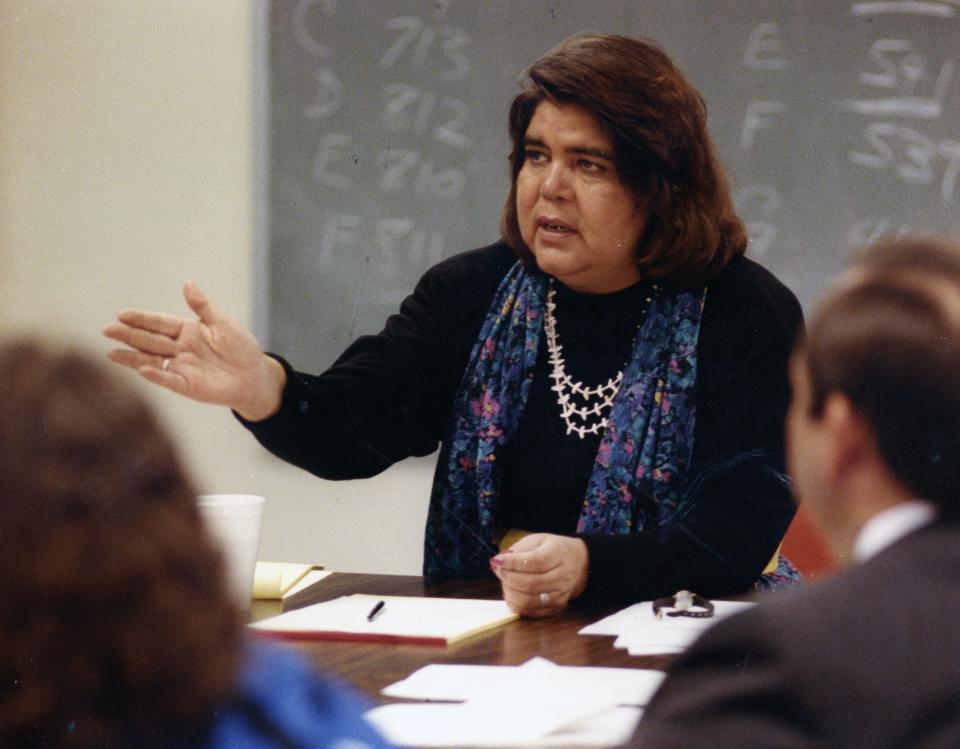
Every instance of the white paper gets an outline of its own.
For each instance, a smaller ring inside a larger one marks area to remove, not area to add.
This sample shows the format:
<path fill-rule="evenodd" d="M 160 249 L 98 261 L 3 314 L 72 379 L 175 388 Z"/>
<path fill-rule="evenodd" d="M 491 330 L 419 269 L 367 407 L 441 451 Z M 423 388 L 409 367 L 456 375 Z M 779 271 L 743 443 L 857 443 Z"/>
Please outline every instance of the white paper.
<path fill-rule="evenodd" d="M 618 707 L 622 685 L 607 672 L 614 669 L 586 669 L 559 667 L 539 657 L 519 667 L 507 668 L 499 672 L 499 678 L 488 679 L 483 693 L 456 704 L 404 704 L 381 706 L 366 715 L 388 739 L 398 744 L 420 746 L 512 746 L 569 744 L 572 734 L 582 737 L 577 743 L 600 746 L 621 743 L 630 736 L 641 711 L 634 707 Z"/>
<path fill-rule="evenodd" d="M 490 689 L 497 680 L 508 678 L 513 672 L 545 659 L 535 658 L 520 666 L 463 665 L 453 664 L 431 664 L 419 669 L 405 679 L 390 685 L 382 690 L 383 694 L 390 697 L 438 701 L 463 701 L 481 696 Z M 599 676 L 609 683 L 614 691 L 617 705 L 644 706 L 661 683 L 665 675 L 662 671 L 631 668 L 554 666 L 566 672 L 588 677 Z"/>
<path fill-rule="evenodd" d="M 488 716 L 477 732 L 469 731 L 470 720 L 464 718 L 463 704 L 437 703 L 400 703 L 377 707 L 366 713 L 366 718 L 386 739 L 400 746 L 435 747 L 569 747 L 573 746 L 602 747 L 622 745 L 631 737 L 642 714 L 642 709 L 637 707 L 614 707 L 596 715 L 581 719 L 559 729 L 548 735 L 529 739 L 520 739 L 496 730 L 496 719 Z"/>
<path fill-rule="evenodd" d="M 717 621 L 755 606 L 754 602 L 724 601 L 714 601 L 714 616 L 709 618 L 671 617 L 665 616 L 659 618 L 653 613 L 652 602 L 647 601 L 632 605 L 583 628 L 578 633 L 585 635 L 600 635 L 617 636 L 632 630 L 636 630 L 644 624 L 659 625 L 676 628 L 690 628 L 702 631 Z"/>
<path fill-rule="evenodd" d="M 339 633 L 453 640 L 494 625 L 517 618 L 504 601 L 423 597 L 381 596 L 354 594 L 297 609 L 250 624 L 250 628 L 286 634 L 332 632 Z M 367 619 L 376 602 L 385 601 L 383 609 L 371 622 Z"/>
<path fill-rule="evenodd" d="M 615 684 L 606 674 L 595 672 L 585 673 L 562 669 L 546 659 L 540 658 L 515 669 L 493 683 L 483 693 L 463 703 L 487 724 L 496 723 L 496 730 L 520 740 L 543 737 L 569 724 L 618 706 L 618 692 Z"/>
<path fill-rule="evenodd" d="M 718 621 L 754 606 L 753 602 L 714 601 L 714 616 L 706 618 L 655 616 L 651 601 L 635 604 L 581 629 L 579 633 L 585 635 L 603 635 L 616 637 L 613 647 L 625 649 L 632 656 L 677 654 L 684 651 L 706 630 Z"/>
<path fill-rule="evenodd" d="M 637 630 L 623 632 L 614 642 L 614 647 L 628 649 L 632 648 L 654 654 L 668 652 L 682 651 L 691 645 L 702 633 L 707 628 L 684 628 L 668 625 L 661 629 L 644 628 Z"/>
<path fill-rule="evenodd" d="M 419 669 L 406 678 L 385 687 L 381 692 L 386 696 L 404 699 L 457 702 L 461 702 L 481 694 L 489 688 L 491 684 L 503 677 L 502 670 L 517 668 L 510 666 L 439 664 L 430 664 Z"/>
<path fill-rule="evenodd" d="M 594 746 L 599 747 L 623 745 L 632 737 L 643 712 L 642 708 L 636 707 L 621 706 L 567 726 L 535 742 L 531 742 L 530 746 L 565 747 Z"/>

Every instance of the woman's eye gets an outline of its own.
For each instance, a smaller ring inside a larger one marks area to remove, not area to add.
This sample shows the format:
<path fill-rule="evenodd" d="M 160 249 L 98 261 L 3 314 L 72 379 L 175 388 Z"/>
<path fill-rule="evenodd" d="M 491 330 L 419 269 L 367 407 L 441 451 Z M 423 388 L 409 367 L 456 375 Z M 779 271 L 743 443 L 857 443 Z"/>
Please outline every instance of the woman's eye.
<path fill-rule="evenodd" d="M 542 152 L 538 151 L 526 151 L 525 156 L 525 160 L 533 163 L 545 161 L 546 159 L 546 154 Z"/>
<path fill-rule="evenodd" d="M 580 160 L 578 163 L 581 169 L 585 171 L 592 172 L 596 172 L 603 171 L 604 167 L 599 163 L 587 160 Z"/>

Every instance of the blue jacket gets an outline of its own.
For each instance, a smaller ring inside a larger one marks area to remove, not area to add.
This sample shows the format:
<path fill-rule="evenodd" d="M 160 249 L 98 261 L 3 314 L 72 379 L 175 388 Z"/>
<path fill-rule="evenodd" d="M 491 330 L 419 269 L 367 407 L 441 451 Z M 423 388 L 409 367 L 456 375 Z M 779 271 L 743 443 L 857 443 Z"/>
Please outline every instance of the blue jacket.
<path fill-rule="evenodd" d="M 370 706 L 363 698 L 341 683 L 318 676 L 314 668 L 295 652 L 278 645 L 255 641 L 248 646 L 245 652 L 240 681 L 233 700 L 217 713 L 202 749 L 264 749 L 268 747 L 307 749 L 385 749 L 390 745 L 363 719 L 363 714 Z"/>

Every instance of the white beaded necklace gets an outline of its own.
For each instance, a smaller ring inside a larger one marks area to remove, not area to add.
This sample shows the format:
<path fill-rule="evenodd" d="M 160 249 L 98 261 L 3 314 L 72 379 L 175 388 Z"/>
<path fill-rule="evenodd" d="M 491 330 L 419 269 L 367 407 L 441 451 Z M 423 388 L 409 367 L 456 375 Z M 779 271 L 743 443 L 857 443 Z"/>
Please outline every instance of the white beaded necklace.
<path fill-rule="evenodd" d="M 586 387 L 580 381 L 575 382 L 565 371 L 565 363 L 561 352 L 563 347 L 558 343 L 555 315 L 555 290 L 552 278 L 549 283 L 544 324 L 549 354 L 549 362 L 552 367 L 551 377 L 554 383 L 551 389 L 557 393 L 557 402 L 561 410 L 561 415 L 567 427 L 566 434 L 575 433 L 581 440 L 588 434 L 600 434 L 601 430 L 606 428 L 613 401 L 623 377 L 622 369 L 612 378 L 605 383 L 593 388 Z M 582 404 L 578 407 L 576 401 L 577 397 Z"/>

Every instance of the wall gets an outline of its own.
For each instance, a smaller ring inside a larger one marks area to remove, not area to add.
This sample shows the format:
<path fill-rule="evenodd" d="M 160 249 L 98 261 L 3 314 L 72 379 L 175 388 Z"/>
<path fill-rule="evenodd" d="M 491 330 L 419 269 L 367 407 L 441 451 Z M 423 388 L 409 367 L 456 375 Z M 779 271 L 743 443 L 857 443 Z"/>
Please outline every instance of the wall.
<path fill-rule="evenodd" d="M 193 277 L 219 305 L 249 323 L 253 317 L 253 292 L 259 283 L 255 248 L 261 232 L 255 219 L 261 176 L 257 169 L 258 54 L 257 17 L 265 9 L 251 0 L 89 0 L 73 2 L 6 0 L 0 4 L 0 332 L 28 332 L 70 341 L 101 357 L 110 346 L 98 333 L 120 307 L 132 306 L 186 313 L 179 291 L 184 279 Z M 175 431 L 201 490 L 263 493 L 268 499 L 260 556 L 265 559 L 317 561 L 339 570 L 418 573 L 431 461 L 410 461 L 369 482 L 322 482 L 267 455 L 223 409 L 192 403 L 139 382 Z"/>

